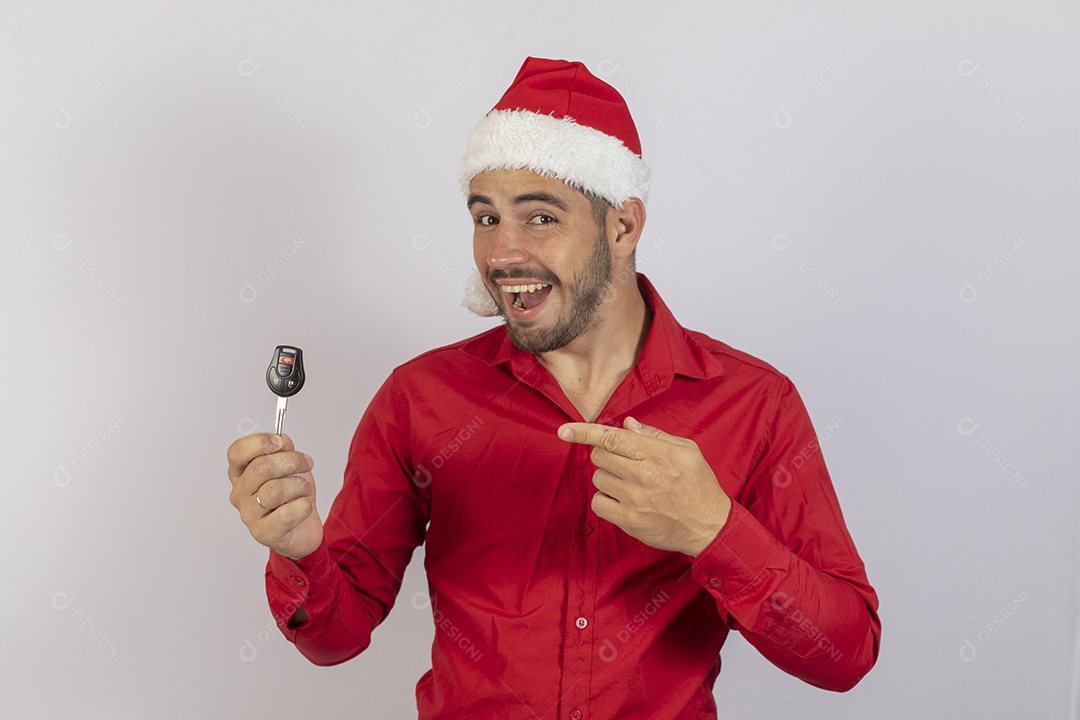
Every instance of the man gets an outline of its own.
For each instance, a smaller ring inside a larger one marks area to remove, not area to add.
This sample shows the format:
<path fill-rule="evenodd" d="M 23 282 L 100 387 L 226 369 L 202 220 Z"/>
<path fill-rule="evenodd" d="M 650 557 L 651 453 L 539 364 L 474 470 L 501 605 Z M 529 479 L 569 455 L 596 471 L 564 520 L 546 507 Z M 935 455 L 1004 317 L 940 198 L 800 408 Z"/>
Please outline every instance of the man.
<path fill-rule="evenodd" d="M 312 462 L 284 435 L 254 434 L 229 447 L 231 499 L 256 540 L 271 548 L 266 577 L 268 600 L 282 632 L 313 663 L 330 666 L 367 649 L 372 631 L 391 609 L 413 549 L 425 541 L 430 602 L 436 621 L 431 668 L 416 685 L 420 718 L 716 718 L 712 687 L 720 669 L 719 650 L 734 628 L 775 665 L 813 685 L 841 692 L 854 686 L 876 661 L 880 632 L 877 598 L 846 528 L 808 415 L 792 383 L 768 364 L 678 324 L 648 279 L 634 272 L 634 250 L 643 230 L 649 173 L 624 99 L 579 63 L 528 58 L 504 97 L 471 133 L 460 172 L 474 226 L 474 256 L 479 273 L 468 303 L 480 312 L 502 314 L 506 325 L 420 356 L 395 369 L 373 399 L 354 435 L 342 489 L 323 524 L 316 509 Z"/>

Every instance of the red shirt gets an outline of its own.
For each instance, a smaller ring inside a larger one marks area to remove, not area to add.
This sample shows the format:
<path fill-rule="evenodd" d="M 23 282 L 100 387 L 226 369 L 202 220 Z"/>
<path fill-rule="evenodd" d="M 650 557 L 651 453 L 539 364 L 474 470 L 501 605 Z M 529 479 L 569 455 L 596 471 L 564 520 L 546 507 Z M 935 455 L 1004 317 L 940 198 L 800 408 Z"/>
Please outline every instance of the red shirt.
<path fill-rule="evenodd" d="M 549 372 L 530 354 L 514 347 L 504 326 L 419 356 L 395 369 L 376 394 L 354 434 L 341 491 L 328 512 L 323 546 L 297 563 L 271 552 L 265 579 L 270 606 L 284 635 L 319 666 L 340 663 L 362 652 L 393 605 L 412 551 L 425 540 L 429 593 L 404 600 L 434 613 L 433 665 L 416 687 L 419 718 L 557 718 L 563 720 L 717 718 L 712 688 L 720 669 L 719 652 L 731 628 L 737 630 L 773 664 L 811 684 L 838 692 L 852 688 L 877 660 L 880 632 L 878 601 L 844 522 L 810 419 L 791 381 L 766 363 L 679 325 L 643 274 L 638 283 L 654 315 L 639 361 L 611 397 L 597 422 L 619 427 L 629 413 L 644 423 L 695 440 L 734 507 L 715 540 L 696 558 L 647 546 L 591 512 L 591 446 L 566 443 L 555 435 L 561 423 L 584 420 Z M 298 627 L 285 624 L 301 603 L 310 619 Z"/>

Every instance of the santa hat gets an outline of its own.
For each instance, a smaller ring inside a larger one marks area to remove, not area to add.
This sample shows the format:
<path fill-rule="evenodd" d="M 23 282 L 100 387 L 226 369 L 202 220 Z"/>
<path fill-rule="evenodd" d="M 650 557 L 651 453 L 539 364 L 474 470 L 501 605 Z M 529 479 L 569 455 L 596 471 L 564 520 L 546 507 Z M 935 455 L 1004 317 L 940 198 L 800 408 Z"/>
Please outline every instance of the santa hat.
<path fill-rule="evenodd" d="M 646 203 L 651 171 L 642 159 L 640 141 L 632 118 L 624 100 L 616 90 L 590 73 L 583 63 L 528 57 L 510 87 L 494 107 L 469 134 L 460 170 L 461 187 L 466 194 L 472 178 L 484 171 L 502 169 L 527 169 L 559 179 L 618 207 L 634 196 Z M 497 314 L 498 309 L 478 273 L 474 273 L 466 293 L 465 306 L 478 314 L 489 316 Z"/>

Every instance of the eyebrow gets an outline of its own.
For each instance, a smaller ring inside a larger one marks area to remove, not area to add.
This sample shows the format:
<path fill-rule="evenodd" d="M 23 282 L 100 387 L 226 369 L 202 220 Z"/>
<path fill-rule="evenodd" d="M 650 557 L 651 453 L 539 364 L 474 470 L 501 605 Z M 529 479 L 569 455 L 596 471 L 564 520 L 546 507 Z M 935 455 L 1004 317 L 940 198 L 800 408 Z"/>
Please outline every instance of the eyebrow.
<path fill-rule="evenodd" d="M 568 206 L 559 198 L 553 194 L 542 192 L 534 192 L 520 195 L 516 197 L 512 201 L 514 205 L 518 205 L 529 202 L 540 202 L 552 205 L 558 208 L 564 212 L 568 212 Z M 471 208 L 475 203 L 482 203 L 490 205 L 495 205 L 488 196 L 477 194 L 471 194 L 468 199 L 467 207 Z"/>

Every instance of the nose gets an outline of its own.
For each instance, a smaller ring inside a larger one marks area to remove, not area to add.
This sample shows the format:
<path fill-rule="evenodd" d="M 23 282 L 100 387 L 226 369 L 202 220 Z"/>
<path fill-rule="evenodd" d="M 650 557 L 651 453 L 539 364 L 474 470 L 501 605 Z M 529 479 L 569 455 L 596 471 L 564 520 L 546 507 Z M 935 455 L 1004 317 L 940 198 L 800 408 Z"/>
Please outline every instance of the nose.
<path fill-rule="evenodd" d="M 523 231 L 512 223 L 506 222 L 497 225 L 491 237 L 491 242 L 487 256 L 488 265 L 492 268 L 501 268 L 526 263 L 529 256 L 525 246 L 526 239 Z"/>

